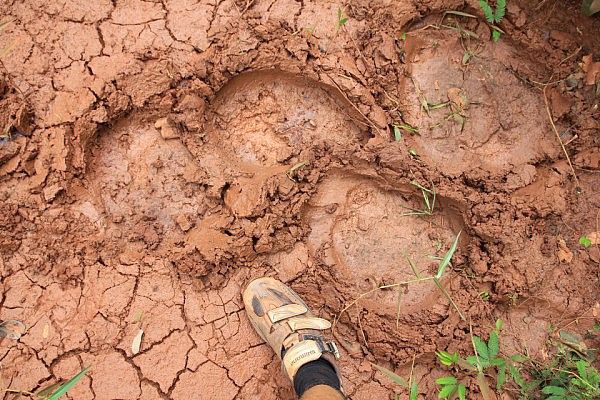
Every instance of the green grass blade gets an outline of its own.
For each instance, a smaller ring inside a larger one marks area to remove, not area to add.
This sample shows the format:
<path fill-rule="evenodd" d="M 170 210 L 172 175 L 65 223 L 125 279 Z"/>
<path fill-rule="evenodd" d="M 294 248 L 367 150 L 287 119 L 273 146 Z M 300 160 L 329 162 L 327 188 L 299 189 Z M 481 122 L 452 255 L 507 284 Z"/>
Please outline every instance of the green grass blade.
<path fill-rule="evenodd" d="M 418 400 L 418 386 L 416 382 L 413 382 L 410 389 L 409 400 Z"/>
<path fill-rule="evenodd" d="M 457 247 L 461 232 L 459 232 L 450 248 L 442 260 L 439 265 L 438 270 L 436 277 L 437 279 L 441 279 L 442 276 L 444 272 L 455 252 Z"/>
<path fill-rule="evenodd" d="M 374 367 L 382 373 L 389 379 L 393 382 L 403 387 L 408 388 L 408 384 L 403 378 L 391 371 L 385 368 L 375 364 L 371 363 Z"/>
<path fill-rule="evenodd" d="M 58 388 L 53 394 L 48 397 L 48 400 L 56 400 L 65 394 L 69 390 L 80 380 L 86 375 L 89 370 L 89 367 L 86 367 Z"/>

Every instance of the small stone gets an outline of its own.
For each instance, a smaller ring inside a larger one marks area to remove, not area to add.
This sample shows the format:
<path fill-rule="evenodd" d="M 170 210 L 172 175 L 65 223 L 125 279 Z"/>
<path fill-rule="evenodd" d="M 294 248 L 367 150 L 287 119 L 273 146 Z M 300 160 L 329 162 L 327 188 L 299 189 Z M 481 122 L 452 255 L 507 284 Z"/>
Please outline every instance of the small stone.
<path fill-rule="evenodd" d="M 186 232 L 191 229 L 193 225 L 185 214 L 180 214 L 176 216 L 176 221 L 179 227 L 185 232 Z"/>
<path fill-rule="evenodd" d="M 59 184 L 55 184 L 46 187 L 43 189 L 43 193 L 45 200 L 49 202 L 55 199 L 55 198 L 60 192 L 64 190 L 64 188 L 63 187 L 58 185 Z"/>
<path fill-rule="evenodd" d="M 166 140 L 179 138 L 180 136 L 179 132 L 177 128 L 173 122 L 167 117 L 159 119 L 155 122 L 155 128 L 160 130 L 162 138 Z"/>

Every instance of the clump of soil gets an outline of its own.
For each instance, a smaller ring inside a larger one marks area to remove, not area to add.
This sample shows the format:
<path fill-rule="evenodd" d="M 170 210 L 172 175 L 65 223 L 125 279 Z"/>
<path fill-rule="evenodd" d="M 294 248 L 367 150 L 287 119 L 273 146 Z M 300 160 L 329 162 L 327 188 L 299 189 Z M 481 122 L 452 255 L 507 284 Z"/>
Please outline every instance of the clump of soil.
<path fill-rule="evenodd" d="M 427 399 L 436 396 L 434 350 L 463 351 L 470 349 L 469 326 L 439 289 L 428 281 L 374 292 L 340 314 L 347 304 L 379 286 L 436 273 L 438 262 L 460 232 L 460 244 L 442 283 L 477 335 L 487 333 L 497 318 L 505 320 L 504 351 L 528 349 L 535 357 L 545 358 L 549 324 L 585 331 L 597 317 L 599 247 L 581 248 L 578 237 L 598 231 L 598 79 L 589 77 L 598 58 L 598 19 L 587 19 L 570 9 L 577 1 L 509 6 L 501 42 L 493 44 L 485 20 L 442 14 L 450 8 L 480 15 L 475 1 L 359 3 L 344 8 L 350 22 L 339 27 L 337 4 L 286 1 L 205 3 L 124 1 L 102 1 L 84 5 L 70 0 L 46 5 L 32 1 L 0 5 L 1 12 L 13 20 L 0 35 L 14 49 L 1 59 L 7 70 L 0 78 L 0 166 L 0 320 L 23 320 L 28 330 L 17 340 L 1 340 L 2 387 L 34 392 L 91 364 L 91 374 L 70 391 L 72 398 L 208 398 L 212 399 L 293 398 L 292 388 L 280 372 L 279 361 L 253 331 L 244 313 L 239 291 L 252 279 L 266 274 L 281 279 L 301 294 L 320 316 L 337 320 L 334 334 L 341 347 L 345 391 L 354 399 L 386 398 L 394 388 L 369 362 L 401 370 L 416 360 L 420 391 Z M 130 345 L 141 329 L 144 333 L 140 351 L 133 353 Z M 427 213 L 421 186 L 436 196 Z M 572 170 L 561 148 L 561 141 L 573 164 Z M 560 140 L 549 122 L 551 112 Z"/>

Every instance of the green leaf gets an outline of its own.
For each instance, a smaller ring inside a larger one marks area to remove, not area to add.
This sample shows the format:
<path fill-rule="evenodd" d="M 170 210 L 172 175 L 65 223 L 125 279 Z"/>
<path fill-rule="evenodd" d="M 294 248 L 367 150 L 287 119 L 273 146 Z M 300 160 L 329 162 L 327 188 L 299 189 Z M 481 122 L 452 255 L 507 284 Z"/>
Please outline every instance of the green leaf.
<path fill-rule="evenodd" d="M 418 398 L 418 386 L 416 382 L 412 382 L 412 383 L 409 396 L 409 400 L 417 400 Z"/>
<path fill-rule="evenodd" d="M 584 360 L 580 360 L 575 363 L 576 365 L 576 367 L 580 376 L 585 379 L 587 378 L 587 367 L 590 365 Z"/>
<path fill-rule="evenodd" d="M 501 367 L 506 365 L 506 361 L 504 359 L 500 358 L 494 358 L 490 360 L 490 364 L 497 367 Z"/>
<path fill-rule="evenodd" d="M 493 359 L 498 355 L 499 349 L 499 337 L 497 333 L 495 332 L 491 332 L 488 342 L 487 346 L 489 351 L 489 359 Z"/>
<path fill-rule="evenodd" d="M 509 371 L 512 379 L 519 387 L 523 388 L 526 384 L 526 383 L 519 370 L 519 369 L 512 365 L 509 366 Z"/>
<path fill-rule="evenodd" d="M 477 336 L 473 336 L 473 343 L 478 354 L 479 358 L 483 358 L 484 359 L 489 360 L 489 353 L 488 348 L 484 341 L 479 337 Z"/>
<path fill-rule="evenodd" d="M 496 8 L 494 18 L 494 22 L 498 23 L 502 20 L 505 15 L 506 9 L 506 0 L 497 0 L 496 4 Z"/>
<path fill-rule="evenodd" d="M 400 129 L 397 125 L 394 125 L 393 127 L 394 137 L 395 141 L 400 141 L 402 138 L 402 133 Z"/>
<path fill-rule="evenodd" d="M 62 396 L 69 390 L 81 379 L 86 375 L 89 370 L 89 367 L 86 367 L 58 388 L 53 394 L 48 397 L 48 400 L 57 400 Z"/>
<path fill-rule="evenodd" d="M 450 366 L 458 362 L 459 360 L 459 356 L 456 352 L 452 354 L 449 353 L 444 351 L 438 351 L 440 352 L 436 352 L 436 354 L 441 364 L 445 365 L 446 366 Z"/>
<path fill-rule="evenodd" d="M 566 398 L 564 396 L 560 395 L 553 395 L 551 396 L 546 398 L 545 400 L 566 400 Z M 579 400 L 581 399 L 576 399 Z"/>
<path fill-rule="evenodd" d="M 443 399 L 447 398 L 453 394 L 456 391 L 457 387 L 456 385 L 449 385 L 447 386 L 443 386 L 439 393 L 438 394 L 438 399 Z"/>
<path fill-rule="evenodd" d="M 473 355 L 466 357 L 466 361 L 471 365 L 476 366 L 478 363 L 477 357 Z"/>
<path fill-rule="evenodd" d="M 456 251 L 461 232 L 459 231 L 453 243 L 441 261 L 438 267 L 438 271 L 436 277 L 437 279 L 441 279 L 442 276 L 446 268 L 450 263 L 450 261 Z"/>
<path fill-rule="evenodd" d="M 567 392 L 565 388 L 560 387 L 556 386 L 547 386 L 542 389 L 542 393 L 547 394 L 559 395 L 563 395 Z"/>
<path fill-rule="evenodd" d="M 496 387 L 497 391 L 501 391 L 504 384 L 506 380 L 506 365 L 499 367 L 497 378 Z"/>
<path fill-rule="evenodd" d="M 493 30 L 492 33 L 492 39 L 494 43 L 498 42 L 501 36 L 501 32 L 496 30 Z"/>
<path fill-rule="evenodd" d="M 589 248 L 592 244 L 591 240 L 585 235 L 584 235 L 579 238 L 579 244 L 585 248 Z"/>
<path fill-rule="evenodd" d="M 375 364 L 371 363 L 372 367 L 373 366 L 386 376 L 389 379 L 393 382 L 397 384 L 406 388 L 408 388 L 408 384 L 403 378 L 391 371 L 385 368 Z"/>
<path fill-rule="evenodd" d="M 495 324 L 496 328 L 496 329 L 498 332 L 502 330 L 503 326 L 503 321 L 500 319 L 498 319 Z"/>
<path fill-rule="evenodd" d="M 530 359 L 526 357 L 519 354 L 517 354 L 510 357 L 510 359 L 514 362 L 516 362 L 521 363 L 529 360 Z"/>
<path fill-rule="evenodd" d="M 457 379 L 455 377 L 451 376 L 447 376 L 445 377 L 437 378 L 435 382 L 440 385 L 452 385 L 457 383 Z"/>
<path fill-rule="evenodd" d="M 491 7 L 487 2 L 486 0 L 479 0 L 479 3 L 482 10 L 486 19 L 489 23 L 493 23 L 494 21 L 494 12 Z"/>
<path fill-rule="evenodd" d="M 466 400 L 466 388 L 464 384 L 459 384 L 458 387 L 458 394 L 459 400 Z"/>

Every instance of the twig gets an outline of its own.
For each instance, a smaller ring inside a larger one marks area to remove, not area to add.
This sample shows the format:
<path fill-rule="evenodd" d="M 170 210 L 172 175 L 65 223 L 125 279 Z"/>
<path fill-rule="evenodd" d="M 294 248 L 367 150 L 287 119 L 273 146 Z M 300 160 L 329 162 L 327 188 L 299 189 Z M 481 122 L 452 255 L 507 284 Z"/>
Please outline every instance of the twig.
<path fill-rule="evenodd" d="M 575 180 L 577 189 L 580 189 L 580 186 L 578 178 L 570 158 L 566 150 L 565 146 L 555 125 L 550 108 L 548 99 L 546 91 L 549 85 L 545 85 L 543 89 L 543 93 L 545 105 L 548 117 L 554 132 L 561 146 L 563 152 L 567 160 Z"/>
<path fill-rule="evenodd" d="M 357 319 L 360 331 L 366 348 L 368 349 L 368 344 L 366 338 L 366 336 L 363 329 L 361 321 L 361 311 L 359 307 L 357 302 Z"/>
<path fill-rule="evenodd" d="M 422 278 L 410 280 L 392 284 L 379 286 L 366 292 L 364 292 L 342 309 L 334 319 L 332 326 L 332 330 L 335 330 L 335 327 L 341 316 L 341 315 L 360 300 L 365 297 L 379 290 L 397 287 L 403 285 L 407 285 L 413 283 L 417 283 L 432 280 L 436 277 L 426 277 Z"/>
<path fill-rule="evenodd" d="M 369 122 L 370 126 L 376 130 L 379 134 L 381 134 L 381 130 L 349 99 L 345 93 L 340 87 L 338 83 L 332 78 L 330 74 L 325 71 L 322 72 L 326 75 L 327 75 L 336 88 L 340 93 L 364 119 Z"/>

